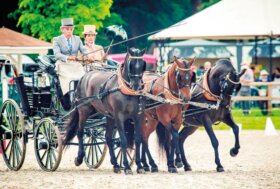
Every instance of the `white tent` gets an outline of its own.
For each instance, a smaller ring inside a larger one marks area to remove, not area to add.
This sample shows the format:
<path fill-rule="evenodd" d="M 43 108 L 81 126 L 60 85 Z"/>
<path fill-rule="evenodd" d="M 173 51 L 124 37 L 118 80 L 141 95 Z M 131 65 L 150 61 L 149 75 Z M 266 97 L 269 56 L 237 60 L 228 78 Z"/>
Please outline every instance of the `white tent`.
<path fill-rule="evenodd" d="M 261 37 L 267 37 L 271 36 L 273 37 L 280 36 L 280 0 L 223 0 L 196 14 L 164 30 L 149 37 L 149 40 L 163 40 L 167 39 L 172 40 L 179 40 L 199 38 L 202 39 L 254 39 L 256 36 Z"/>

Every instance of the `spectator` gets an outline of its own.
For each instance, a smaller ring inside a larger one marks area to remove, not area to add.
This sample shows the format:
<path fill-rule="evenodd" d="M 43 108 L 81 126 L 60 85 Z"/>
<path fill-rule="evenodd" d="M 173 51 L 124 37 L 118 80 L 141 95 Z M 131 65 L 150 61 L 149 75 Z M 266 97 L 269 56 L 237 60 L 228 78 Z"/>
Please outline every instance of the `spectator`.
<path fill-rule="evenodd" d="M 252 69 L 250 69 L 249 64 L 251 63 L 245 62 L 241 64 L 241 70 L 246 69 L 246 71 L 244 75 L 240 78 L 240 83 L 241 81 L 242 86 L 239 93 L 240 96 L 250 96 L 251 90 L 249 84 L 254 81 L 254 78 Z M 243 115 L 248 115 L 250 111 L 250 105 L 249 101 L 241 101 L 241 106 L 243 110 Z"/>
<path fill-rule="evenodd" d="M 275 81 L 280 81 L 280 67 L 276 67 L 274 70 L 274 73 L 272 75 L 272 79 L 270 80 Z"/>
<path fill-rule="evenodd" d="M 267 71 L 265 70 L 261 70 L 259 79 L 257 79 L 257 82 L 270 82 L 269 75 Z M 268 101 L 260 101 L 260 105 L 261 111 L 263 115 L 267 115 L 268 111 L 267 112 L 268 105 Z M 267 86 L 260 86 L 259 89 L 259 96 L 267 96 L 268 88 Z"/>
<path fill-rule="evenodd" d="M 204 63 L 204 72 L 205 72 L 209 69 L 211 68 L 211 62 L 207 61 Z"/>
<path fill-rule="evenodd" d="M 203 76 L 203 72 L 204 72 L 203 69 L 204 71 L 204 67 L 202 66 L 200 66 L 196 71 L 196 76 L 199 78 Z"/>

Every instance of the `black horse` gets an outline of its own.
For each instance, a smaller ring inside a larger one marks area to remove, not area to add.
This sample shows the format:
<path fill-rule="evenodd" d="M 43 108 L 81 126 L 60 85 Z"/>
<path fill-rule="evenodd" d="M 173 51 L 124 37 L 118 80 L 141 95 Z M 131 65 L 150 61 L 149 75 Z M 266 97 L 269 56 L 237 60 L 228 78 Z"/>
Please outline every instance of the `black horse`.
<path fill-rule="evenodd" d="M 140 153 L 139 151 L 141 143 L 141 127 L 143 120 L 143 113 L 145 104 L 145 100 L 137 92 L 143 88 L 143 84 L 142 77 L 145 70 L 146 64 L 143 57 L 145 50 L 141 51 L 137 49 L 132 48 L 129 49 L 124 63 L 118 68 L 118 74 L 106 71 L 94 70 L 84 75 L 79 82 L 76 91 L 76 104 L 82 103 L 84 99 L 103 94 L 106 94 L 97 100 L 93 100 L 86 104 L 78 108 L 71 114 L 70 119 L 66 126 L 66 131 L 63 143 L 65 146 L 77 134 L 79 142 L 79 149 L 77 158 L 75 159 L 75 163 L 78 167 L 82 162 L 85 155 L 83 143 L 83 134 L 85 122 L 89 116 L 97 112 L 99 112 L 106 116 L 107 120 L 106 135 L 106 142 L 109 148 L 111 158 L 111 162 L 114 168 L 114 172 L 120 172 L 120 165 L 118 165 L 114 152 L 113 143 L 113 139 L 114 128 L 117 128 L 120 136 L 122 152 L 126 152 L 127 148 L 133 145 L 133 136 L 127 139 L 125 133 L 125 127 L 124 123 L 128 120 L 134 121 L 135 133 L 136 156 L 137 172 L 142 174 L 144 171 L 140 162 Z M 126 153 L 123 153 L 123 158 L 124 170 L 126 174 L 132 174 L 132 172 L 128 162 Z"/>
<path fill-rule="evenodd" d="M 240 89 L 241 85 L 239 81 L 240 77 L 244 74 L 246 70 L 243 70 L 239 73 L 236 72 L 230 61 L 222 59 L 217 61 L 213 67 L 208 70 L 202 79 L 195 86 L 192 91 L 192 97 L 191 101 L 210 104 L 214 105 L 218 101 L 220 101 L 220 104 L 217 110 L 209 110 L 190 105 L 186 113 L 185 114 L 184 127 L 180 133 L 179 143 L 180 153 L 177 153 L 176 151 L 176 165 L 180 166 L 182 157 L 182 162 L 183 162 L 185 171 L 190 171 L 191 167 L 188 162 L 185 156 L 184 149 L 184 142 L 189 135 L 193 134 L 197 130 L 199 126 L 204 126 L 205 129 L 210 139 L 215 152 L 215 162 L 217 166 L 217 171 L 220 172 L 225 171 L 220 161 L 218 150 L 218 146 L 219 144 L 217 139 L 212 128 L 213 123 L 221 121 L 230 126 L 233 130 L 235 138 L 235 143 L 234 147 L 230 151 L 230 155 L 234 157 L 237 155 L 240 147 L 239 140 L 239 127 L 233 120 L 230 108 L 231 96 L 234 90 L 238 91 Z M 181 159 L 180 154 L 181 153 Z"/>

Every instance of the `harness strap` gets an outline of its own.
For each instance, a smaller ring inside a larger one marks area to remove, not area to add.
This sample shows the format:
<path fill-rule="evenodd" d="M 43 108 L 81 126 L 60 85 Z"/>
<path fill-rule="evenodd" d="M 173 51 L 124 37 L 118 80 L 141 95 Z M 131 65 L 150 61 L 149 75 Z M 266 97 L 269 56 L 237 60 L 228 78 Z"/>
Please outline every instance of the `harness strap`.
<path fill-rule="evenodd" d="M 158 79 L 154 79 L 154 81 L 153 79 L 149 90 L 148 93 L 153 94 L 153 88 L 157 80 Z"/>
<path fill-rule="evenodd" d="M 168 75 L 169 71 L 168 70 L 165 74 L 164 79 L 164 91 L 163 93 L 165 98 L 169 100 L 175 100 L 180 102 L 183 100 L 173 95 L 170 90 L 169 84 L 168 80 L 169 82 L 169 78 Z M 171 68 L 169 70 L 173 68 L 171 66 Z"/>
<path fill-rule="evenodd" d="M 209 87 L 208 82 L 208 76 L 210 69 L 208 69 L 204 75 L 203 82 L 203 86 L 205 90 L 203 93 L 205 98 L 210 101 L 218 101 L 216 100 L 220 97 L 212 93 Z"/>
<path fill-rule="evenodd" d="M 121 73 L 122 69 L 121 70 L 122 66 L 121 64 L 118 69 L 118 83 L 121 93 L 125 95 L 133 96 L 137 96 L 139 95 L 139 91 L 136 91 L 128 87 L 127 85 L 122 77 L 122 71 Z"/>

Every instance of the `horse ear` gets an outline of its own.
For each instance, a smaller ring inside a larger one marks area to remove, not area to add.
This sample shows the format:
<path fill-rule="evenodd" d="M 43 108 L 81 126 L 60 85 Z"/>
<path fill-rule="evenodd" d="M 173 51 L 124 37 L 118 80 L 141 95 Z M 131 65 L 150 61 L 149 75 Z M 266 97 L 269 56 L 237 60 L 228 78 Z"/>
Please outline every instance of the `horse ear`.
<path fill-rule="evenodd" d="M 173 56 L 173 62 L 177 62 L 178 58 L 175 56 Z"/>
<path fill-rule="evenodd" d="M 243 69 L 242 71 L 241 69 L 241 72 L 237 74 L 238 79 L 239 78 L 245 73 L 247 69 Z"/>
<path fill-rule="evenodd" d="M 132 49 L 133 48 L 128 48 L 127 51 L 130 56 L 132 56 L 134 53 Z"/>
<path fill-rule="evenodd" d="M 189 61 L 190 66 L 192 66 L 194 63 L 196 59 L 196 57 L 195 57 Z"/>
<path fill-rule="evenodd" d="M 145 54 L 146 50 L 146 49 L 145 47 L 142 51 L 141 49 L 140 55 L 143 56 Z"/>

